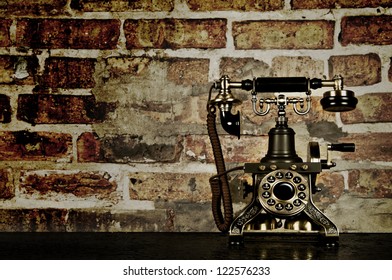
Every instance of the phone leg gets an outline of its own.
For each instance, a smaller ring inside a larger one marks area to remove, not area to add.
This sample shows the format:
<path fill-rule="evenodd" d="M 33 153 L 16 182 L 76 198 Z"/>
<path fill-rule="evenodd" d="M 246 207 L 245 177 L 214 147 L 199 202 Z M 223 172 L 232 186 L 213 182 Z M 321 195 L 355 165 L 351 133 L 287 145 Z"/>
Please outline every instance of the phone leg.
<path fill-rule="evenodd" d="M 339 237 L 339 232 L 337 226 L 324 214 L 315 206 L 311 200 L 309 200 L 304 210 L 304 213 L 306 213 L 310 219 L 320 226 L 324 229 L 324 236 L 326 245 L 330 246 L 334 246 L 338 245 Z"/>
<path fill-rule="evenodd" d="M 232 223 L 230 229 L 230 233 L 229 240 L 231 245 L 241 245 L 243 242 L 243 231 L 246 224 L 248 223 L 258 215 L 262 209 L 262 207 L 257 197 L 237 216 L 237 217 Z"/>

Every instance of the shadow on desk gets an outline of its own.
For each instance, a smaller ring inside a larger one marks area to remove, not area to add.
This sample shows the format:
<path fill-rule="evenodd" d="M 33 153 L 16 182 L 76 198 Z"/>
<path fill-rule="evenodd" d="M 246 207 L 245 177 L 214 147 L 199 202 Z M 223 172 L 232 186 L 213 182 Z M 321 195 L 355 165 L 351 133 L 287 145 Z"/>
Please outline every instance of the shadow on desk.
<path fill-rule="evenodd" d="M 321 243 L 293 240 L 280 240 L 262 236 L 245 238 L 245 244 L 241 247 L 229 247 L 228 242 L 228 236 L 220 233 L 0 233 L 0 259 L 5 260 L 102 260 L 151 260 L 155 259 L 164 260 L 219 260 L 262 259 L 275 260 L 280 259 L 284 260 L 299 259 L 335 260 L 339 259 L 350 260 L 392 260 L 392 234 L 341 234 L 339 247 L 325 247 Z"/>

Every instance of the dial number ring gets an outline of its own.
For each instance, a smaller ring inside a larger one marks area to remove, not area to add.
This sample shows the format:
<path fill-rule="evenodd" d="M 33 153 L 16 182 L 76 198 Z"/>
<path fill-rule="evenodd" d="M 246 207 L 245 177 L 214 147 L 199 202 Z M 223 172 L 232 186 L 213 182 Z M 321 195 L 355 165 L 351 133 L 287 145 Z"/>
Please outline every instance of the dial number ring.
<path fill-rule="evenodd" d="M 282 216 L 292 216 L 297 214 L 305 208 L 310 196 L 310 190 L 308 180 L 299 173 L 292 170 L 279 169 L 266 174 L 260 181 L 258 189 L 258 197 L 262 205 L 268 212 Z"/>

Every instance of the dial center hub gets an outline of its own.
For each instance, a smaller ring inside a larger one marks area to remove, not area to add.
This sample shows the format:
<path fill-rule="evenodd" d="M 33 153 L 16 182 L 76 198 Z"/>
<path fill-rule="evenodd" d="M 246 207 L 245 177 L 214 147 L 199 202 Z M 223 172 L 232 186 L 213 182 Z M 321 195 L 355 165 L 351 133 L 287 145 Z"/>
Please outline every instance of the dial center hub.
<path fill-rule="evenodd" d="M 293 185 L 287 182 L 281 182 L 277 184 L 276 184 L 273 190 L 273 195 L 274 193 L 275 197 L 281 200 L 290 200 L 295 194 L 295 190 Z"/>

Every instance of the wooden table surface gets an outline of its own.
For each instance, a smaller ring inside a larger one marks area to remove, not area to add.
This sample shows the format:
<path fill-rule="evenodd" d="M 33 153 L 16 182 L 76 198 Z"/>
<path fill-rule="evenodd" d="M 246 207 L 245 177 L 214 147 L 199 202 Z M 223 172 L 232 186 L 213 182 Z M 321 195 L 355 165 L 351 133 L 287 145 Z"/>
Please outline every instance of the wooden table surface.
<path fill-rule="evenodd" d="M 298 241 L 296 237 L 283 239 L 278 236 L 254 236 L 246 237 L 244 246 L 232 247 L 228 245 L 228 236 L 220 233 L 6 233 L 2 232 L 0 236 L 0 259 L 5 260 L 100 260 L 144 260 L 148 259 L 193 260 L 265 259 L 274 260 L 309 259 L 334 260 L 338 259 L 351 260 L 373 260 L 392 259 L 392 234 L 341 234 L 338 247 L 327 247 L 312 240 L 304 240 Z"/>

